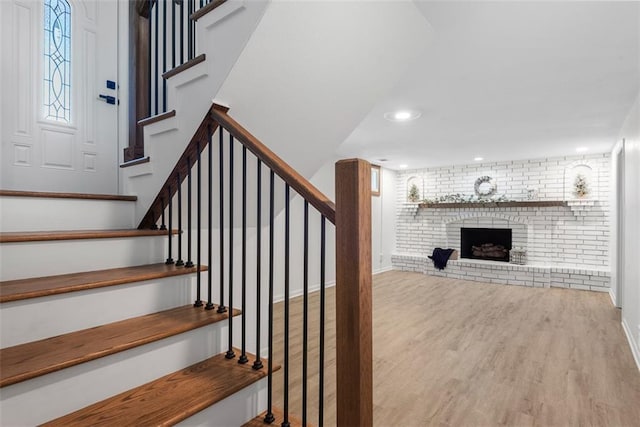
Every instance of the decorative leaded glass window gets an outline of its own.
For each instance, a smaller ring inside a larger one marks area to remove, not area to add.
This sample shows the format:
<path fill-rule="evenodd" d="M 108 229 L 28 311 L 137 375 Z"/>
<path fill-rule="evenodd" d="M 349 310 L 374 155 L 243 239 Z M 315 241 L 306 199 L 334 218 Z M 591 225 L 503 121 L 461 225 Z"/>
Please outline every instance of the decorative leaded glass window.
<path fill-rule="evenodd" d="M 71 119 L 71 26 L 71 8 L 67 0 L 44 0 L 44 85 L 43 96 L 44 118 L 69 123 Z"/>

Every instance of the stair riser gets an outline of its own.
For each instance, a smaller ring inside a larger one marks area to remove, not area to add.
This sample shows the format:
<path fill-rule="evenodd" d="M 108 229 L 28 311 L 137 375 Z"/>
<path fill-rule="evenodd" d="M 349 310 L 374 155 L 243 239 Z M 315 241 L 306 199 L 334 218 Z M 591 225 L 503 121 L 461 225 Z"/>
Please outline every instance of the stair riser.
<path fill-rule="evenodd" d="M 184 427 L 217 427 L 240 426 L 255 417 L 255 415 L 261 413 L 266 410 L 267 404 L 267 377 L 245 388 L 223 400 L 205 409 L 177 424 L 177 426 Z"/>
<path fill-rule="evenodd" d="M 61 416 L 111 396 L 143 384 L 226 350 L 223 344 L 226 340 L 226 325 L 218 323 L 123 352 L 82 364 L 27 381 L 2 388 L 0 398 L 0 425 L 36 425 Z"/>
<path fill-rule="evenodd" d="M 135 203 L 126 201 L 119 201 L 49 198 L 11 197 L 3 196 L 0 200 L 0 231 L 6 232 L 15 231 L 75 230 L 92 229 L 121 229 L 134 228 L 134 221 Z"/>
<path fill-rule="evenodd" d="M 114 322 L 192 303 L 195 299 L 195 275 L 185 275 L 115 286 L 5 303 L 0 306 L 0 343 L 3 348 Z M 201 275 L 206 281 L 206 271 Z"/>
<path fill-rule="evenodd" d="M 167 255 L 165 249 L 167 238 L 162 236 L 102 239 L 48 241 L 44 242 L 6 243 L 0 244 L 0 280 L 9 280 L 81 272 L 156 263 L 164 261 Z"/>

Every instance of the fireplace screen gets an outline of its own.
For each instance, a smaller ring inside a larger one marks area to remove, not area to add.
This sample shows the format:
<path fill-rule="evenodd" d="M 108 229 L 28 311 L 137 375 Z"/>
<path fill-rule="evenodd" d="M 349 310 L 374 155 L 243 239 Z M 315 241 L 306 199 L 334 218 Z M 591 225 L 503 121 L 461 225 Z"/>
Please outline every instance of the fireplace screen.
<path fill-rule="evenodd" d="M 480 228 L 461 228 L 461 258 L 467 258 L 509 262 L 509 251 L 512 247 L 512 229 Z"/>

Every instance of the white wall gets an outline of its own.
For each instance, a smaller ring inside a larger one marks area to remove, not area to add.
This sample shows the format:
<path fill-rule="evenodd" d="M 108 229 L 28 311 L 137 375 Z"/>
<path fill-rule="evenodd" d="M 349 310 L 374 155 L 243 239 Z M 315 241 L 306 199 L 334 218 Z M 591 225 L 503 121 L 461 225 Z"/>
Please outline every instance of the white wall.
<path fill-rule="evenodd" d="M 618 242 L 618 226 L 621 225 L 618 217 L 620 213 L 618 207 L 619 203 L 623 203 L 624 195 L 621 191 L 623 187 L 619 182 L 619 175 L 623 166 L 620 162 L 624 155 L 623 144 L 621 139 L 614 146 L 611 153 L 610 196 L 610 261 L 611 271 L 610 294 L 613 304 L 617 307 L 621 307 L 620 295 L 618 295 L 618 290 L 620 285 L 621 276 L 618 271 L 618 266 L 619 258 L 623 255 L 619 253 Z"/>
<path fill-rule="evenodd" d="M 373 272 L 376 273 L 392 269 L 391 256 L 396 244 L 396 172 L 385 168 L 381 168 L 381 189 L 379 197 L 372 197 L 372 258 Z"/>
<path fill-rule="evenodd" d="M 640 264 L 637 260 L 640 260 L 640 94 L 639 94 L 621 130 L 620 138 L 625 140 L 624 150 L 624 263 L 622 297 L 622 323 L 630 343 L 636 362 L 640 369 Z"/>
<path fill-rule="evenodd" d="M 391 269 L 391 255 L 395 247 L 395 227 L 396 175 L 395 171 L 381 168 L 381 191 L 379 197 L 372 197 L 372 267 L 374 274 Z M 335 200 L 335 160 L 331 160 L 323 165 L 320 170 L 309 180 L 331 199 Z M 335 255 L 331 247 L 331 257 L 335 259 Z"/>

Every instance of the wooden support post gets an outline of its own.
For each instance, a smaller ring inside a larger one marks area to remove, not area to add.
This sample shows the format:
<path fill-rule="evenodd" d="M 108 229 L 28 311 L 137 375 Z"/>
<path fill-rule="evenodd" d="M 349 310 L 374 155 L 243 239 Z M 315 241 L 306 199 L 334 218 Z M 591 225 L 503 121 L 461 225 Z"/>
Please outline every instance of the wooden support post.
<path fill-rule="evenodd" d="M 138 121 L 147 117 L 151 114 L 148 107 L 149 99 L 149 84 L 150 72 L 148 62 L 151 47 L 149 43 L 149 21 L 151 17 L 151 3 L 147 0 L 138 0 L 129 2 L 129 65 L 129 112 L 128 116 L 129 126 L 129 146 L 125 148 L 123 158 L 125 162 L 144 157 L 143 127 L 138 126 Z"/>
<path fill-rule="evenodd" d="M 337 397 L 337 425 L 341 427 L 372 427 L 372 273 L 371 250 L 371 164 L 358 158 L 338 161 L 335 168 L 336 202 L 336 323 Z"/>

